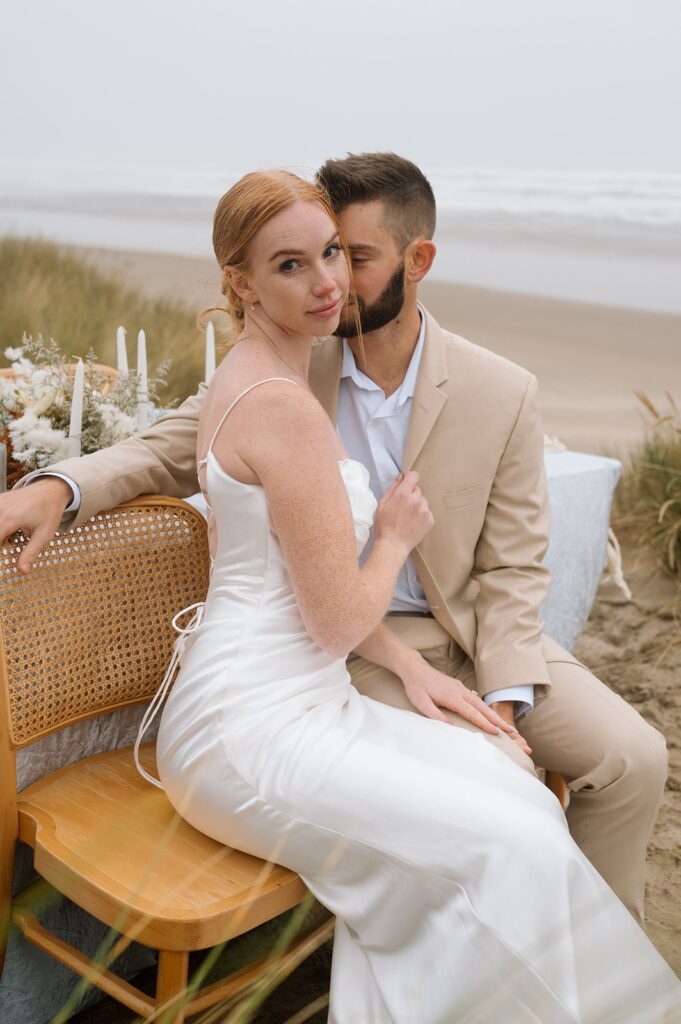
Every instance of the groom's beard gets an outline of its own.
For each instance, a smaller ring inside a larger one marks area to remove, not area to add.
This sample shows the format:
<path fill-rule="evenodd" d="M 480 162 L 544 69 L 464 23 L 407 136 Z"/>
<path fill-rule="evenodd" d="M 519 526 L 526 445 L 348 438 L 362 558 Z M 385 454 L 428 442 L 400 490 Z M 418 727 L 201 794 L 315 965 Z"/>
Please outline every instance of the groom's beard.
<path fill-rule="evenodd" d="M 395 319 L 402 309 L 404 302 L 404 275 L 405 265 L 402 261 L 377 300 L 372 305 L 367 305 L 361 297 L 356 296 L 356 302 L 362 334 L 378 330 Z M 339 324 L 333 335 L 348 338 L 357 337 L 357 325 L 355 319 L 351 316 L 344 320 L 342 312 Z"/>

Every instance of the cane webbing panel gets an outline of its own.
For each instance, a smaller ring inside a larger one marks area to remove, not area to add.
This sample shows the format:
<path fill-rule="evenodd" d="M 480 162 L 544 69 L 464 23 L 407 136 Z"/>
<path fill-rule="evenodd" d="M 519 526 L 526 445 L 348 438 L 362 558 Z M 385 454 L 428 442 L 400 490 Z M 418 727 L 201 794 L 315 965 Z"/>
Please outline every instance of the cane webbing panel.
<path fill-rule="evenodd" d="M 48 732 L 107 709 L 142 701 L 152 695 L 163 678 L 176 637 L 171 618 L 184 607 L 205 598 L 208 584 L 209 562 L 205 520 L 194 508 L 176 498 L 140 498 L 95 516 L 82 525 L 56 535 L 36 560 L 28 576 L 19 572 L 16 559 L 28 540 L 19 531 L 0 548 L 0 683 L 5 675 L 10 743 L 16 748 Z"/>

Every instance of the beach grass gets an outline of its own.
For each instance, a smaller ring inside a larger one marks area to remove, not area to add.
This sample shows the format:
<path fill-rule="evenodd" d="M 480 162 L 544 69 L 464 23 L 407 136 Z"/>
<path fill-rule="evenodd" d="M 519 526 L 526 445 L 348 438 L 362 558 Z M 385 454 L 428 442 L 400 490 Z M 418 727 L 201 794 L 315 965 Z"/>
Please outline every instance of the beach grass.
<path fill-rule="evenodd" d="M 615 528 L 629 531 L 637 542 L 655 551 L 661 569 L 681 582 L 681 411 L 671 393 L 666 394 L 667 409 L 662 410 L 642 391 L 636 395 L 649 416 L 649 428 L 642 443 L 630 451 L 625 461 L 622 477 L 615 496 L 614 521 Z"/>
<path fill-rule="evenodd" d="M 196 391 L 204 375 L 204 338 L 195 323 L 195 316 L 181 303 L 165 298 L 148 297 L 126 285 L 114 274 L 103 274 L 86 261 L 48 241 L 6 236 L 0 238 L 0 353 L 8 346 L 18 346 L 24 333 L 53 339 L 70 358 L 85 357 L 91 347 L 100 362 L 116 367 L 116 329 L 121 324 L 127 329 L 128 362 L 132 369 L 136 364 L 137 331 L 145 330 L 150 375 L 166 357 L 172 359 L 166 387 L 159 396 L 162 406 L 176 399 L 181 402 Z M 0 365 L 5 365 L 4 357 L 0 355 Z"/>

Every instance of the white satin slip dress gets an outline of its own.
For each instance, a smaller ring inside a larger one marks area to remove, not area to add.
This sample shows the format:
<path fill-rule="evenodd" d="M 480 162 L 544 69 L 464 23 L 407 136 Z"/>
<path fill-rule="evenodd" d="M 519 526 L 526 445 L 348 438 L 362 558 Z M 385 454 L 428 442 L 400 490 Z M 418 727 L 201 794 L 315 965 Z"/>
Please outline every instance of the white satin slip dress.
<path fill-rule="evenodd" d="M 170 801 L 195 828 L 228 845 L 298 871 L 313 894 L 336 915 L 329 1022 L 335 1024 L 654 1024 L 681 1020 L 681 985 L 637 923 L 571 839 L 560 803 L 544 785 L 477 734 L 366 698 L 353 687 L 343 658 L 329 656 L 305 630 L 262 486 L 238 481 L 223 470 L 211 449 L 221 424 L 239 399 L 253 388 L 276 377 L 252 384 L 233 401 L 218 424 L 205 457 L 205 490 L 214 555 L 206 601 L 177 613 L 197 611 L 176 642 L 175 655 L 157 695 L 161 702 L 178 664 L 180 669 L 162 713 L 157 743 L 159 776 Z M 339 460 L 360 553 L 366 543 L 376 507 L 366 467 L 353 459 Z"/>

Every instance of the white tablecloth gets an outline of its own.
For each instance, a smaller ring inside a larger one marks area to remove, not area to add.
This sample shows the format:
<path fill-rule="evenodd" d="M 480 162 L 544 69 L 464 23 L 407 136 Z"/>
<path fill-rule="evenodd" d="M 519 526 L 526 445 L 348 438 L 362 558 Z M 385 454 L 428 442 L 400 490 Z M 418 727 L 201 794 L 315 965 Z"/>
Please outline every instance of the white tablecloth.
<path fill-rule="evenodd" d="M 551 520 L 550 544 L 545 561 L 552 573 L 551 587 L 541 607 L 546 633 L 570 651 L 574 650 L 591 610 L 606 559 L 608 532 L 612 499 L 622 466 L 619 460 L 577 452 L 545 453 Z"/>
<path fill-rule="evenodd" d="M 611 500 L 622 466 L 617 460 L 568 451 L 545 455 L 552 520 L 550 545 L 546 560 L 552 572 L 552 585 L 542 607 L 546 633 L 572 651 L 591 610 L 605 560 Z M 15 1024 L 47 1024 L 57 1006 L 63 1005 L 76 980 L 74 975 L 15 935 L 10 940 L 0 991 L 0 1020 Z M 53 769 L 98 752 L 133 744 L 144 708 L 131 708 L 85 721 L 54 734 L 19 752 L 17 767 L 20 790 Z M 69 941 L 93 953 L 105 931 L 100 924 L 71 903 L 62 899 L 43 916 L 45 924 Z M 155 953 L 134 943 L 119 969 L 126 977 L 155 961 Z M 34 880 L 31 851 L 19 843 L 15 876 L 15 893 Z M 205 502 L 199 493 L 188 500 L 205 514 Z M 153 727 L 146 738 L 154 739 Z"/>

